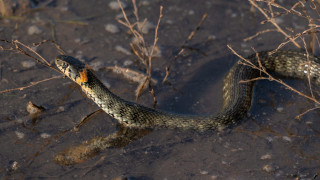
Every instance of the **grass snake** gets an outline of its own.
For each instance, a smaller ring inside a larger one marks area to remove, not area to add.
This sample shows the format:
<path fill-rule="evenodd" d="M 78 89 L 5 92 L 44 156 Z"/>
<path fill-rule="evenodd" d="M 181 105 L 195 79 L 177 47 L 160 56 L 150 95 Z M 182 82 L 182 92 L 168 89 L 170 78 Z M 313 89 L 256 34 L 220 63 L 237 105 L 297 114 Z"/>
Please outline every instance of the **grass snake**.
<path fill-rule="evenodd" d="M 108 114 L 123 124 L 129 127 L 148 128 L 171 128 L 192 129 L 201 131 L 210 130 L 214 130 L 218 128 L 225 127 L 235 124 L 246 115 L 250 108 L 252 103 L 253 90 L 255 81 L 249 81 L 242 84 L 240 81 L 250 80 L 261 76 L 260 71 L 241 63 L 236 63 L 225 76 L 223 88 L 223 105 L 220 111 L 211 115 L 190 115 L 167 112 L 150 108 L 131 102 L 125 100 L 114 94 L 99 80 L 91 69 L 84 63 L 70 56 L 62 55 L 58 55 L 55 60 L 57 67 L 68 77 L 80 85 L 82 89 L 87 95 L 91 99 Z M 305 52 L 285 50 L 280 50 L 270 55 L 268 51 L 263 51 L 258 53 L 261 64 L 268 72 L 271 71 L 283 76 L 302 79 L 306 78 L 309 72 L 310 78 L 314 83 L 319 84 L 320 80 L 320 61 L 316 56 L 309 55 L 310 64 L 307 63 L 307 56 Z M 255 53 L 247 58 L 250 61 L 255 65 L 259 65 Z"/>

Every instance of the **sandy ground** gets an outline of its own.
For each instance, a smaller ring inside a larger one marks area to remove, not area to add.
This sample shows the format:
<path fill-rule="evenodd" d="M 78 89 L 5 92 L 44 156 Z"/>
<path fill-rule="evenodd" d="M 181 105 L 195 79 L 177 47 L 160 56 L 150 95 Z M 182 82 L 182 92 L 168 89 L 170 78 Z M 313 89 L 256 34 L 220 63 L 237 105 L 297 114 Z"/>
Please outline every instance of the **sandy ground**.
<path fill-rule="evenodd" d="M 213 132 L 199 133 L 191 131 L 171 130 L 155 130 L 146 136 L 122 148 L 108 149 L 80 164 L 72 166 L 60 166 L 53 161 L 54 156 L 65 148 L 76 145 L 97 135 L 107 135 L 116 131 L 116 121 L 104 113 L 100 113 L 92 118 L 80 131 L 61 134 L 64 130 L 70 129 L 85 116 L 98 109 L 96 105 L 85 97 L 68 78 L 61 78 L 34 86 L 24 90 L 0 94 L 0 177 L 11 179 L 74 179 L 109 179 L 119 177 L 127 177 L 131 179 L 311 179 L 319 179 L 319 150 L 320 144 L 318 111 L 313 111 L 300 120 L 294 119 L 298 114 L 313 106 L 314 104 L 286 90 L 275 83 L 264 81 L 257 84 L 253 106 L 249 114 L 239 125 L 221 132 Z M 159 6 L 163 6 L 163 16 L 159 30 L 159 44 L 162 56 L 153 60 L 153 77 L 161 80 L 165 74 L 165 67 L 173 58 L 189 34 L 196 26 L 204 13 L 208 13 L 208 17 L 197 34 L 188 45 L 192 48 L 174 63 L 169 80 L 174 86 L 158 85 L 156 89 L 159 109 L 182 113 L 211 113 L 218 110 L 222 102 L 221 91 L 223 79 L 228 70 L 238 59 L 226 48 L 229 43 L 242 54 L 247 55 L 252 54 L 251 45 L 258 50 L 274 49 L 283 39 L 282 35 L 274 32 L 262 36 L 252 41 L 244 43 L 242 39 L 270 26 L 260 24 L 262 17 L 258 13 L 253 16 L 250 12 L 250 6 L 247 1 L 238 0 L 228 1 L 194 0 L 188 1 L 180 0 L 172 1 L 138 1 L 139 14 L 141 19 L 147 18 L 149 23 L 156 24 L 159 16 Z M 16 39 L 28 45 L 47 39 L 55 39 L 67 53 L 83 60 L 96 69 L 107 66 L 119 65 L 138 70 L 142 68 L 136 62 L 136 57 L 118 50 L 120 46 L 129 51 L 131 38 L 126 27 L 115 21 L 122 11 L 110 8 L 110 1 L 94 0 L 58 0 L 43 6 L 38 5 L 38 9 L 23 15 L 24 19 L 2 19 L 0 27 L 1 39 L 9 40 Z M 33 82 L 60 75 L 55 71 L 36 63 L 26 56 L 8 51 L 0 51 L 0 90 L 25 86 Z M 109 84 L 111 91 L 128 100 L 134 101 L 136 84 L 104 70 L 97 70 L 97 74 L 104 82 Z M 36 118 L 32 118 L 25 109 L 29 100 L 48 109 Z M 54 46 L 47 44 L 36 50 L 52 63 L 58 52 Z M 294 24 L 297 29 L 306 28 L 306 24 L 298 19 L 279 18 L 279 23 Z M 152 96 L 145 92 L 137 102 L 152 107 L 153 102 Z M 287 82 L 302 90 L 307 91 L 305 82 L 289 79 Z M 125 1 L 127 14 L 133 20 L 133 7 L 130 1 Z M 151 45 L 154 36 L 154 28 L 144 36 Z M 104 28 L 109 24 L 115 25 L 116 29 L 112 33 Z M 73 23 L 76 21 L 86 22 L 86 24 Z M 13 164 L 17 164 L 17 169 L 12 168 Z"/>

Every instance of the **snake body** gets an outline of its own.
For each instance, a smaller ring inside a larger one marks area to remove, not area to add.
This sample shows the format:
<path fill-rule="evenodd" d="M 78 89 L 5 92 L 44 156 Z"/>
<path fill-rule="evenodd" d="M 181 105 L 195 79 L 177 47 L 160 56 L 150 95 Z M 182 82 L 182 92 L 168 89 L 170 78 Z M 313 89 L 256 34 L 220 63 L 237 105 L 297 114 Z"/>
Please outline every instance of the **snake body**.
<path fill-rule="evenodd" d="M 123 124 L 130 127 L 147 128 L 170 128 L 193 129 L 202 131 L 209 130 L 213 130 L 235 124 L 246 115 L 250 108 L 252 103 L 252 96 L 255 81 L 240 82 L 250 80 L 261 76 L 260 71 L 242 63 L 236 63 L 225 76 L 223 88 L 223 105 L 220 111 L 215 114 L 209 115 L 193 115 L 179 114 L 152 109 L 123 99 L 109 91 L 107 87 L 97 78 L 92 70 L 86 65 L 80 61 L 70 56 L 62 55 L 58 55 L 55 60 L 57 67 L 68 77 L 80 85 L 82 89 L 87 95 L 91 99 L 108 114 Z M 268 71 L 272 71 L 284 76 L 303 79 L 310 75 L 310 79 L 316 84 L 320 83 L 320 62 L 317 57 L 310 55 L 308 59 L 305 52 L 280 50 L 270 55 L 268 51 L 259 52 L 258 54 L 261 64 Z M 247 58 L 254 65 L 259 66 L 255 53 Z"/>

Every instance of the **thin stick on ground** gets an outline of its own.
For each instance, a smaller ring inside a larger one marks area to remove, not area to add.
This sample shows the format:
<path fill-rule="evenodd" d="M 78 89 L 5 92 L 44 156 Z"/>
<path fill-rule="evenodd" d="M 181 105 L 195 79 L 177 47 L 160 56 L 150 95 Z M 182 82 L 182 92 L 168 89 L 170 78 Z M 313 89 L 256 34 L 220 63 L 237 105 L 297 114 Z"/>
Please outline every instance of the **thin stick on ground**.
<path fill-rule="evenodd" d="M 253 67 L 250 63 L 250 67 L 255 68 L 259 70 L 264 73 L 268 77 L 260 77 L 251 80 L 253 81 L 261 79 L 267 79 L 271 81 L 275 81 L 283 85 L 288 89 L 318 104 L 320 102 L 316 100 L 313 92 L 311 83 L 310 74 L 311 63 L 309 59 L 310 55 L 310 52 L 316 52 L 320 47 L 320 45 L 317 34 L 320 32 L 318 22 L 318 18 L 311 18 L 315 14 L 307 12 L 310 8 L 314 11 L 320 16 L 319 9 L 319 3 L 312 0 L 308 6 L 308 1 L 301 1 L 295 2 L 289 9 L 283 6 L 272 0 L 248 0 L 251 5 L 257 9 L 266 18 L 265 22 L 270 22 L 276 29 L 267 29 L 259 32 L 254 35 L 243 40 L 247 41 L 257 37 L 265 33 L 274 31 L 279 32 L 284 35 L 285 41 L 279 44 L 277 48 L 269 52 L 270 55 L 275 52 L 279 49 L 291 42 L 298 48 L 301 50 L 302 46 L 306 52 L 307 61 L 300 66 L 307 66 L 307 74 L 308 82 L 309 86 L 310 96 L 298 91 L 290 86 L 286 84 L 282 81 L 274 78 L 264 70 L 259 67 Z M 309 27 L 300 32 L 296 32 L 297 30 L 293 27 L 281 27 L 275 19 L 283 15 L 292 15 L 306 20 Z M 303 115 L 313 110 L 318 109 L 317 107 L 310 109 L 296 117 L 299 118 Z M 302 40 L 303 46 L 299 45 L 297 42 L 297 38 L 299 38 Z M 306 35 L 309 36 L 309 40 L 306 44 L 305 37 Z M 234 54 L 240 57 L 229 45 L 228 47 L 232 50 Z M 263 8 L 263 4 L 267 6 L 267 8 Z M 280 9 L 276 11 L 273 7 Z M 284 29 L 288 30 L 287 34 Z M 243 58 L 245 64 L 247 63 Z M 314 45 L 318 45 L 317 47 Z"/>
<path fill-rule="evenodd" d="M 258 70 L 262 73 L 268 77 L 260 77 L 244 81 L 239 82 L 241 83 L 245 83 L 250 81 L 254 81 L 263 79 L 267 79 L 270 81 L 274 81 L 282 85 L 287 89 L 301 96 L 310 100 L 319 105 L 320 105 L 320 102 L 312 96 L 309 96 L 301 92 L 296 89 L 285 83 L 280 79 L 277 79 L 273 77 L 270 73 L 269 74 L 263 66 L 259 67 L 255 65 L 249 60 L 238 54 L 231 46 L 232 45 L 227 45 L 227 46 L 232 52 L 234 54 L 242 60 L 242 62 L 241 63 L 250 67 L 254 69 Z M 311 108 L 314 109 L 318 109 L 316 108 Z M 300 117 L 299 115 L 296 117 Z M 310 110 L 306 111 L 309 112 L 309 111 Z M 260 62 L 259 64 L 261 64 Z M 259 62 L 259 59 L 258 60 Z"/>
<path fill-rule="evenodd" d="M 58 45 L 55 41 L 51 40 L 44 40 L 42 41 L 37 43 L 33 43 L 33 46 L 39 47 L 40 46 L 43 44 L 48 43 L 48 42 L 54 45 L 58 51 L 60 55 L 61 54 L 66 54 L 66 53 L 59 44 Z"/>
<path fill-rule="evenodd" d="M 251 4 L 252 5 L 256 8 L 264 15 L 268 22 L 272 23 L 278 30 L 281 33 L 287 38 L 290 39 L 290 40 L 296 47 L 300 49 L 302 47 L 294 40 L 296 39 L 294 39 L 289 35 L 277 24 L 275 20 L 274 15 L 271 11 L 271 17 L 259 6 L 255 3 L 257 2 L 253 0 L 249 0 L 249 1 Z M 267 1 L 267 3 L 270 9 L 271 10 L 272 10 L 271 8 L 271 4 L 272 2 L 271 1 Z"/>
<path fill-rule="evenodd" d="M 208 15 L 206 12 L 202 17 L 202 18 L 196 27 L 188 36 L 188 37 L 182 45 L 181 47 L 182 47 L 178 54 L 172 59 L 174 60 L 171 60 L 169 64 L 166 68 L 166 74 L 162 81 L 163 83 L 167 81 L 167 77 L 168 78 L 170 73 L 170 69 L 174 61 L 176 61 L 185 50 L 186 48 L 185 49 L 186 44 L 190 41 L 199 30 L 201 26 L 206 19 Z"/>
<path fill-rule="evenodd" d="M 25 86 L 11 89 L 8 89 L 0 91 L 0 93 L 4 93 L 14 91 L 21 91 L 23 90 L 31 87 L 41 83 L 55 79 L 58 79 L 64 77 L 62 76 L 53 76 L 55 77 L 48 78 L 38 81 L 34 82 L 30 82 L 30 85 Z"/>
<path fill-rule="evenodd" d="M 1 42 L 5 42 L 5 43 L 13 45 L 10 47 L 12 48 L 3 48 L 1 45 L 0 48 L 2 50 L 12 51 L 16 51 L 19 53 L 27 56 L 31 58 L 36 61 L 36 62 L 40 64 L 56 71 L 57 72 L 61 73 L 60 71 L 53 67 L 52 67 L 50 63 L 38 53 L 31 48 L 30 46 L 26 45 L 23 43 L 17 40 L 9 41 L 0 39 Z M 20 47 L 21 46 L 25 48 L 29 51 L 34 54 L 38 57 L 41 58 L 39 59 L 32 55 L 28 52 Z M 58 50 L 63 51 L 61 48 L 59 49 L 57 44 L 56 46 L 58 49 Z"/>
<path fill-rule="evenodd" d="M 35 51 L 29 46 L 17 40 L 10 41 L 4 40 L 0 40 L 0 41 L 8 44 L 12 46 L 9 48 L 5 48 L 2 46 L 0 46 L 1 51 L 2 50 L 11 51 L 15 51 L 19 53 L 27 56 L 31 58 L 40 64 L 56 71 L 62 74 L 60 71 L 53 67 L 52 67 L 50 63 L 38 53 Z M 49 78 L 44 79 L 39 81 L 34 82 L 30 82 L 30 85 L 20 87 L 9 89 L 1 90 L 0 93 L 4 93 L 14 91 L 21 91 L 25 89 L 29 88 L 41 83 L 55 79 L 61 78 L 65 75 L 61 76 L 56 76 Z M 47 40 L 45 40 L 35 45 L 39 46 L 44 43 L 49 42 L 53 43 L 60 52 L 64 52 L 60 46 L 53 41 Z M 41 59 L 39 59 L 37 58 L 32 55 L 29 53 L 30 51 L 32 53 Z M 26 48 L 29 52 L 28 53 L 27 51 L 21 48 L 20 46 Z"/>

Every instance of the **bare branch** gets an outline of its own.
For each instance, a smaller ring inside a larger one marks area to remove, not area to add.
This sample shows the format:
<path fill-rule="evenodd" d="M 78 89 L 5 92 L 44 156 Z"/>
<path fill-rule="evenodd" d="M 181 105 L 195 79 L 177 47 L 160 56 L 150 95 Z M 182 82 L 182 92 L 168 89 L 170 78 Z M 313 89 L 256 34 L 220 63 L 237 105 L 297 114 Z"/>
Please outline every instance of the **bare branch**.
<path fill-rule="evenodd" d="M 30 85 L 16 88 L 10 89 L 8 89 L 0 91 L 0 93 L 4 93 L 14 91 L 19 91 L 17 90 L 21 91 L 25 89 L 29 88 L 38 84 L 41 83 L 55 79 L 61 78 L 64 76 L 53 76 L 55 77 L 48 78 L 38 81 L 34 82 L 30 82 Z"/>

